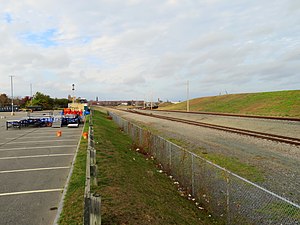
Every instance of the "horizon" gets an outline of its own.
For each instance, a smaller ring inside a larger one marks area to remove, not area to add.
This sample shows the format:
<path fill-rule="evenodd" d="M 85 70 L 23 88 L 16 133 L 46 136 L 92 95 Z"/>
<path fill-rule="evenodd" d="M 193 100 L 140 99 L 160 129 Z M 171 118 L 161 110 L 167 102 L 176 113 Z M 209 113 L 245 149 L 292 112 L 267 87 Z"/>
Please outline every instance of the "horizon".
<path fill-rule="evenodd" d="M 190 98 L 188 99 L 190 100 L 202 98 L 214 97 L 228 95 L 232 95 L 251 94 L 268 93 L 281 92 L 296 91 L 300 91 L 300 89 L 295 89 L 297 90 L 286 90 L 259 92 L 253 92 L 235 93 L 222 93 L 224 94 L 219 93 L 218 95 L 214 95 L 202 96 Z M 108 99 L 106 100 L 98 99 L 98 102 L 113 101 L 141 101 L 150 102 L 152 101 L 148 99 L 148 100 L 140 98 L 141 99 Z M 178 102 L 178 103 L 187 101 L 187 99 L 180 100 L 166 99 L 164 100 L 159 98 L 157 99 L 153 99 L 153 102 L 158 102 L 158 100 L 159 100 L 163 102 Z M 97 102 L 97 100 L 95 99 L 88 99 L 84 97 L 80 97 L 75 96 L 77 100 L 78 99 L 85 99 L 88 101 L 92 101 Z M 29 98 L 32 96 L 26 95 L 24 96 L 14 96 L 14 99 L 19 99 L 21 100 L 22 98 L 29 97 Z M 49 95 L 47 93 L 43 93 L 41 94 L 47 95 L 51 98 L 56 98 Z M 6 93 L 0 93 L 0 95 L 2 94 L 6 94 L 9 99 L 11 97 Z M 58 99 L 68 99 L 68 95 L 67 97 L 57 98 Z M 35 95 L 34 93 L 33 97 L 34 99 L 34 95 Z"/>

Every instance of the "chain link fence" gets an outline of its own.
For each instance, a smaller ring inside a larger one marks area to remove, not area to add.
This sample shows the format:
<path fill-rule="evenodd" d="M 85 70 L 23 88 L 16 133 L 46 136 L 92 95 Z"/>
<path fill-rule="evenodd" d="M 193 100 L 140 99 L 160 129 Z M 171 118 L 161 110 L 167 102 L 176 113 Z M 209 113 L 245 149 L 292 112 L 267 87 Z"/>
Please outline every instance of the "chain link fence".
<path fill-rule="evenodd" d="M 110 115 L 122 130 L 130 135 L 133 140 L 135 145 L 142 149 L 145 153 L 152 155 L 162 166 L 164 171 L 172 175 L 200 204 L 214 216 L 219 218 L 227 224 L 250 224 L 295 225 L 300 224 L 300 206 L 245 179 L 183 148 L 159 136 L 151 134 L 151 132 L 123 119 L 110 111 Z"/>

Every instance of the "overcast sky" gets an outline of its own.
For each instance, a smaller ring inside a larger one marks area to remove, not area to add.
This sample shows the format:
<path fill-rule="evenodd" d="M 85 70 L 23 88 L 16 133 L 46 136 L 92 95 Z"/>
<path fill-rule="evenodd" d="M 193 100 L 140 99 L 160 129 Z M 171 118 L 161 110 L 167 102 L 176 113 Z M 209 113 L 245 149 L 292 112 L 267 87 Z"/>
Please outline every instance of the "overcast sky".
<path fill-rule="evenodd" d="M 126 0 L 24 0 L 20 1 L 0 0 L 0 93 L 10 94 L 10 75 L 14 75 L 14 96 L 30 95 L 30 83 L 34 92 L 39 91 L 52 97 L 67 97 L 75 83 L 76 96 L 94 100 L 98 96 L 100 100 L 125 100 L 150 98 L 175 101 L 186 99 L 187 80 L 189 80 L 190 97 L 198 97 L 222 94 L 300 89 L 300 0 L 294 0 Z"/>

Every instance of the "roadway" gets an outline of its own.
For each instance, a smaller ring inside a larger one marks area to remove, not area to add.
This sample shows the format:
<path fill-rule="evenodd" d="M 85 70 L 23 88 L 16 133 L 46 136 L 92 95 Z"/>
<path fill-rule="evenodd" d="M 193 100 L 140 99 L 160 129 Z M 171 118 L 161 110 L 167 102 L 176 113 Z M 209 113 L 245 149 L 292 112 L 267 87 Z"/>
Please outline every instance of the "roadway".
<path fill-rule="evenodd" d="M 53 224 L 62 196 L 63 189 L 66 183 L 69 172 L 82 130 L 81 128 L 59 128 L 62 132 L 62 137 L 56 137 L 57 128 L 46 127 L 42 128 L 10 128 L 6 131 L 5 124 L 6 119 L 10 119 L 7 113 L 0 113 L 0 190 L 0 224 L 11 225 L 19 224 L 26 225 L 44 225 Z M 21 112 L 13 117 L 22 117 Z"/>

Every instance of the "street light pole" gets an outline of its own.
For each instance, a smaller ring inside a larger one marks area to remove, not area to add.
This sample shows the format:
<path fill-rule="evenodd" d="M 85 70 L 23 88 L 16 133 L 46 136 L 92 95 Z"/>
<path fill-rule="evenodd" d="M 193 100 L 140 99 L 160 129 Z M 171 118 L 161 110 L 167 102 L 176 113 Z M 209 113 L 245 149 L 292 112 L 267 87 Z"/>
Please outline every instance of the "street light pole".
<path fill-rule="evenodd" d="M 32 106 L 33 97 L 32 84 L 31 82 L 30 84 L 30 105 Z"/>
<path fill-rule="evenodd" d="M 11 74 L 10 78 L 11 84 L 11 105 L 12 109 L 11 113 L 12 117 L 14 115 L 14 111 L 13 106 L 14 106 L 13 101 L 13 77 Z"/>
<path fill-rule="evenodd" d="M 72 88 L 73 96 L 72 101 L 73 99 L 72 104 L 73 102 L 73 106 L 74 108 L 75 98 L 75 84 L 72 84 Z"/>
<path fill-rule="evenodd" d="M 187 112 L 189 112 L 189 81 L 187 81 Z"/>
<path fill-rule="evenodd" d="M 150 110 L 152 110 L 153 106 L 153 93 L 151 91 L 151 97 Z"/>

